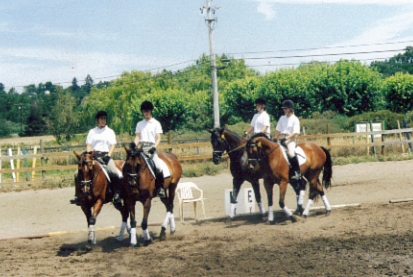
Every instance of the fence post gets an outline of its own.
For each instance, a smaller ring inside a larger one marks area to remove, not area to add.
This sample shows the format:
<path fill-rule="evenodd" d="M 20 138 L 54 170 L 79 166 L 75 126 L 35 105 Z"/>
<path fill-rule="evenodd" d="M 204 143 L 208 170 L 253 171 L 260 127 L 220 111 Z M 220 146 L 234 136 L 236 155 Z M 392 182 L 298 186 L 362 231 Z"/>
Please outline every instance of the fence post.
<path fill-rule="evenodd" d="M 411 152 L 413 152 L 412 145 L 412 143 L 410 142 L 408 144 L 410 151 Z M 410 133 L 406 132 L 405 134 L 408 141 L 409 140 L 410 140 Z M 407 128 L 407 124 L 406 120 L 403 120 L 404 129 L 405 128 Z"/>
<path fill-rule="evenodd" d="M 16 169 L 20 169 L 20 159 L 17 159 L 16 162 Z M 20 156 L 21 154 L 21 149 L 19 146 L 17 149 L 17 156 Z M 16 181 L 19 182 L 19 180 L 20 172 L 16 172 Z"/>
<path fill-rule="evenodd" d="M 35 169 L 36 165 L 36 160 L 35 156 L 32 160 L 32 168 Z M 32 182 L 35 178 L 35 172 L 33 169 L 31 178 Z M 37 146 L 34 146 L 33 151 L 34 156 L 36 153 L 37 155 Z"/>
<path fill-rule="evenodd" d="M 398 128 L 400 131 L 399 133 L 400 141 L 404 140 L 402 138 L 402 134 L 400 129 L 401 129 L 399 120 L 397 120 Z M 401 144 L 402 150 L 402 154 L 404 154 L 404 144 L 403 143 Z"/>
<path fill-rule="evenodd" d="M 331 138 L 329 137 L 327 137 L 327 145 L 330 146 L 331 144 Z M 327 127 L 327 134 L 330 134 L 330 125 L 328 122 Z"/>
<path fill-rule="evenodd" d="M 373 145 L 372 149 L 374 154 L 375 159 L 376 157 L 376 148 L 374 144 L 375 143 L 374 139 L 374 135 L 372 133 L 371 136 L 371 140 Z M 370 121 L 370 130 L 373 131 L 372 121 Z"/>
<path fill-rule="evenodd" d="M 0 183 L 2 183 L 2 174 L 0 174 Z M 2 161 L 0 161 L 0 171 L 2 168 Z M 0 158 L 2 156 L 2 152 L 0 148 Z"/>
<path fill-rule="evenodd" d="M 28 166 L 27 158 L 24 158 L 23 161 L 23 165 L 26 169 Z M 30 179 L 30 175 L 28 171 L 26 171 L 26 181 L 29 181 Z M 23 148 L 21 152 L 22 152 L 22 155 L 27 155 L 27 151 Z"/>
<path fill-rule="evenodd" d="M 386 155 L 385 146 L 384 144 L 383 144 L 381 148 L 381 153 L 384 157 Z M 382 143 L 384 143 L 385 140 L 385 135 L 383 134 L 382 133 L 381 138 Z"/>
<path fill-rule="evenodd" d="M 168 133 L 168 144 L 172 145 L 173 140 L 172 139 L 173 137 L 171 129 Z M 169 151 L 169 153 L 172 153 L 173 148 L 170 148 Z"/>
<path fill-rule="evenodd" d="M 11 158 L 10 161 L 10 169 L 13 170 L 14 170 L 14 163 L 13 158 Z M 12 178 L 13 182 L 16 182 L 16 175 L 14 171 L 12 173 Z M 12 149 L 10 148 L 8 148 L 8 156 L 12 157 L 13 155 L 12 153 Z"/>
<path fill-rule="evenodd" d="M 40 140 L 40 151 L 42 155 L 41 160 L 41 165 L 43 168 L 44 164 L 44 155 L 43 157 L 44 151 L 43 140 Z M 45 170 L 42 170 L 42 179 L 45 180 Z"/>

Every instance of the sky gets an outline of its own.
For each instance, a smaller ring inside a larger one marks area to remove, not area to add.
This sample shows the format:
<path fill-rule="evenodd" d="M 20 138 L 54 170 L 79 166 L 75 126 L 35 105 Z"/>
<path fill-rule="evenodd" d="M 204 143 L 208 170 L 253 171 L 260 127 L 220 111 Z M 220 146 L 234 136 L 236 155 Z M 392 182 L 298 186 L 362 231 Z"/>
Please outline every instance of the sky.
<path fill-rule="evenodd" d="M 204 54 L 210 55 L 208 28 L 205 22 L 205 12 L 201 14 L 201 8 L 206 5 L 206 0 L 120 0 L 116 1 L 94 0 L 81 1 L 77 0 L 0 0 L 0 81 L 7 90 L 13 87 L 21 92 L 26 85 L 50 82 L 68 87 L 75 76 L 81 86 L 89 73 L 95 83 L 117 78 L 125 71 L 138 70 L 156 72 L 165 69 L 175 71 L 191 65 Z M 213 35 L 214 54 L 226 54 L 237 59 L 245 59 L 248 66 L 264 73 L 284 67 L 298 66 L 301 62 L 318 61 L 334 62 L 340 59 L 356 59 L 368 64 L 373 60 L 382 60 L 404 52 L 405 47 L 413 44 L 413 0 L 408 0 L 212 0 L 210 6 L 215 7 Z"/>

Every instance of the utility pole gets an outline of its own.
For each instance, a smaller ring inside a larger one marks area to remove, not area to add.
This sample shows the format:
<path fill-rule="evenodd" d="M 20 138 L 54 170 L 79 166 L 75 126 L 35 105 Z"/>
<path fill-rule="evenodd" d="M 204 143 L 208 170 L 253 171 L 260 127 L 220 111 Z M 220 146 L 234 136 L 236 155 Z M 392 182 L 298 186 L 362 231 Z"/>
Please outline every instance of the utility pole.
<path fill-rule="evenodd" d="M 213 31 L 215 24 L 218 20 L 213 15 L 219 7 L 211 7 L 209 3 L 213 0 L 206 0 L 206 4 L 200 9 L 202 14 L 205 9 L 206 13 L 206 17 L 205 20 L 207 24 L 208 28 L 209 36 L 210 56 L 211 72 L 212 80 L 213 100 L 214 122 L 214 128 L 220 127 L 219 106 L 218 92 L 217 79 L 217 71 L 214 51 L 213 38 Z"/>

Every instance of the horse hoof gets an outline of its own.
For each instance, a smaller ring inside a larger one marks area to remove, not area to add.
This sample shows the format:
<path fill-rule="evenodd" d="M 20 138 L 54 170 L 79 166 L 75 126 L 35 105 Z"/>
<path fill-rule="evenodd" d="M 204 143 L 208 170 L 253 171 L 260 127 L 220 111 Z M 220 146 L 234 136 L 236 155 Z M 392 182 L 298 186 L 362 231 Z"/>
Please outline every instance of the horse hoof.
<path fill-rule="evenodd" d="M 162 229 L 161 233 L 160 234 L 160 239 L 161 241 L 165 241 L 166 239 L 166 234 L 164 230 Z"/>
<path fill-rule="evenodd" d="M 304 214 L 301 216 L 305 219 L 308 217 L 306 216 L 308 215 Z"/>
<path fill-rule="evenodd" d="M 146 247 L 150 245 L 152 242 L 152 240 L 145 240 L 144 243 L 145 248 Z"/>
<path fill-rule="evenodd" d="M 122 236 L 117 236 L 116 239 L 118 242 L 122 242 L 123 240 L 123 236 L 121 237 Z"/>
<path fill-rule="evenodd" d="M 177 230 L 171 230 L 170 233 L 172 235 L 174 235 L 176 231 Z"/>
<path fill-rule="evenodd" d="M 327 210 L 326 212 L 326 216 L 329 216 L 331 214 L 331 210 Z"/>
<path fill-rule="evenodd" d="M 232 218 L 228 216 L 225 220 L 225 223 L 228 224 L 232 224 L 233 218 Z"/>
<path fill-rule="evenodd" d="M 137 244 L 129 244 L 131 245 L 128 247 L 133 248 L 137 247 Z"/>
<path fill-rule="evenodd" d="M 88 251 L 88 252 L 93 250 L 93 245 L 89 243 L 85 246 L 85 250 Z"/>
<path fill-rule="evenodd" d="M 290 216 L 290 219 L 292 223 L 296 223 L 297 221 L 296 217 L 294 216 Z"/>

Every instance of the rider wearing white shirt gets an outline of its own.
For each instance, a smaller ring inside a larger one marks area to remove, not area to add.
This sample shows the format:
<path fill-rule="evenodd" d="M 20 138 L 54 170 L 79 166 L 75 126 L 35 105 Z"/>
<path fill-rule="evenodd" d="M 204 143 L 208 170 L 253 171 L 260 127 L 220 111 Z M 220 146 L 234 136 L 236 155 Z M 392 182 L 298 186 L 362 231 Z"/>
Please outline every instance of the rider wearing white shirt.
<path fill-rule="evenodd" d="M 259 98 L 255 101 L 256 105 L 257 113 L 254 115 L 250 125 L 246 131 L 244 133 L 244 137 L 246 136 L 253 131 L 255 134 L 258 133 L 264 133 L 269 139 L 270 137 L 270 118 L 268 114 L 265 110 L 266 106 L 266 102 L 264 98 Z"/>
<path fill-rule="evenodd" d="M 300 132 L 300 123 L 298 117 L 294 113 L 294 103 L 290 100 L 285 100 L 282 104 L 282 108 L 284 112 L 284 115 L 280 117 L 276 127 L 276 138 L 280 143 L 282 145 L 287 148 L 287 154 L 289 158 L 292 168 L 294 171 L 295 175 L 291 177 L 294 180 L 300 180 L 301 178 L 300 168 L 297 157 L 295 153 L 296 143 L 296 138 Z"/>
<path fill-rule="evenodd" d="M 93 158 L 106 165 L 106 169 L 109 175 L 114 188 L 114 198 L 113 200 L 114 204 L 119 204 L 121 200 L 120 197 L 120 183 L 123 177 L 122 173 L 116 166 L 112 158 L 111 157 L 115 149 L 116 145 L 116 136 L 113 130 L 106 125 L 107 121 L 107 113 L 104 111 L 98 111 L 95 117 L 97 122 L 97 126 L 89 131 L 88 135 L 86 139 L 86 152 L 96 151 Z M 73 200 L 69 201 L 73 204 L 78 204 L 76 195 Z M 75 176 L 75 183 L 76 181 L 78 172 L 76 169 Z"/>
<path fill-rule="evenodd" d="M 157 189 L 157 193 L 160 198 L 166 197 L 165 191 L 163 187 L 164 185 L 163 170 L 160 164 L 160 160 L 157 153 L 157 148 L 161 141 L 161 135 L 163 132 L 162 127 L 159 121 L 153 118 L 152 114 L 154 107 L 152 103 L 148 101 L 144 101 L 141 105 L 141 111 L 145 119 L 137 123 L 135 132 L 136 134 L 134 142 L 137 146 L 140 143 L 143 147 L 143 151 L 153 160 L 156 168 L 156 179 L 155 186 Z"/>

